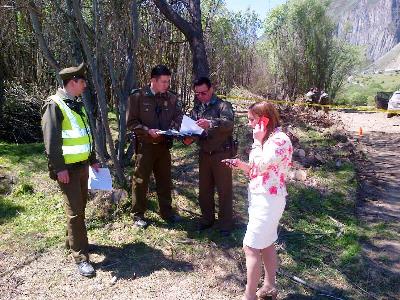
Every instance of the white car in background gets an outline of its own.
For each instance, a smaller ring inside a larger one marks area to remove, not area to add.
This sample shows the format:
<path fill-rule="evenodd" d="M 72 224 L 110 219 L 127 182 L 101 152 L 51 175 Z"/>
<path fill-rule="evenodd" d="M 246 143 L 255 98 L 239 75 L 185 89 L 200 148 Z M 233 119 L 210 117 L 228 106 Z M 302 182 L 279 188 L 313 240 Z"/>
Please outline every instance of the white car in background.
<path fill-rule="evenodd" d="M 389 118 L 392 117 L 397 114 L 400 114 L 400 91 L 395 91 L 388 102 L 388 113 L 387 117 Z"/>

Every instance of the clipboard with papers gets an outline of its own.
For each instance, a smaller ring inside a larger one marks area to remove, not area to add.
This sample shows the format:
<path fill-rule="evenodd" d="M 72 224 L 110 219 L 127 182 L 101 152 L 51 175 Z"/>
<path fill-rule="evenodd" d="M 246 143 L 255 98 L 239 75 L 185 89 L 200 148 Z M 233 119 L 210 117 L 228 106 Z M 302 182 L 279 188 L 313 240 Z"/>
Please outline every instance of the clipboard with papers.
<path fill-rule="evenodd" d="M 181 126 L 179 131 L 171 129 L 170 130 L 162 131 L 158 131 L 159 134 L 174 136 L 180 137 L 189 136 L 201 135 L 203 133 L 204 129 L 203 129 L 199 126 L 198 126 L 194 120 L 186 116 L 183 116 Z"/>

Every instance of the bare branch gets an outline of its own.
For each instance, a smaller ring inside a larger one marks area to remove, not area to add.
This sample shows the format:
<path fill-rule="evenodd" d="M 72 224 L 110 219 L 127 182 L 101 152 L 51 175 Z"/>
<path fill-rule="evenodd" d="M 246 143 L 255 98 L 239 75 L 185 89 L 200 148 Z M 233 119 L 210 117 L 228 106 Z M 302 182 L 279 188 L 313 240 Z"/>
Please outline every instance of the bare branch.
<path fill-rule="evenodd" d="M 52 2 L 55 6 L 57 10 L 58 11 L 63 15 L 66 20 L 73 24 L 77 23 L 76 22 L 76 20 L 74 16 L 64 10 L 61 6 L 59 2 L 60 1 L 56 1 L 52 0 Z M 92 39 L 94 35 L 94 31 L 88 26 L 86 22 L 83 22 L 84 24 L 85 31 L 91 39 Z M 77 35 L 78 36 L 79 34 L 76 29 L 75 32 Z M 74 28 L 77 26 L 73 26 Z"/>
<path fill-rule="evenodd" d="M 96 46 L 95 50 L 96 54 L 95 57 L 87 41 L 85 31 L 84 20 L 81 12 L 80 1 L 78 0 L 72 0 L 74 14 L 78 23 L 78 27 L 80 32 L 80 39 L 93 77 L 93 81 L 97 93 L 101 119 L 103 123 L 106 135 L 106 139 L 114 166 L 116 171 L 117 178 L 120 184 L 125 184 L 125 178 L 120 163 L 117 158 L 108 120 L 108 112 L 105 92 L 103 75 L 99 66 L 99 60 L 104 53 L 100 53 L 101 47 L 100 35 L 99 31 L 100 29 L 98 19 L 95 20 L 95 40 Z M 99 11 L 99 4 L 97 1 L 93 1 L 93 5 L 95 17 L 100 17 L 95 13 Z"/>
<path fill-rule="evenodd" d="M 55 59 L 50 50 L 45 40 L 43 35 L 41 26 L 37 12 L 38 10 L 33 1 L 30 1 L 27 7 L 28 9 L 32 25 L 34 32 L 44 56 L 53 69 L 56 71 L 57 75 L 57 80 L 61 86 L 62 81 L 58 74 L 60 68 L 59 64 Z"/>

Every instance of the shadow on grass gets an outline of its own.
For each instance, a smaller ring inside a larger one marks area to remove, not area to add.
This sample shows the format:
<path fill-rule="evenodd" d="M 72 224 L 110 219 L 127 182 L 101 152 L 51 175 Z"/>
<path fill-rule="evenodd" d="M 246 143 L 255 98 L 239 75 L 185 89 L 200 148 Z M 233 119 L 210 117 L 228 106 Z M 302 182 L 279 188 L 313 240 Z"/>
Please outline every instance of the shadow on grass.
<path fill-rule="evenodd" d="M 18 164 L 23 164 L 29 168 L 33 172 L 47 170 L 46 159 L 44 153 L 44 146 L 42 143 L 22 144 L 9 144 L 0 142 L 0 157 L 5 156 L 13 165 Z"/>
<path fill-rule="evenodd" d="M 245 229 L 245 223 L 236 222 L 230 236 L 226 237 L 221 235 L 217 223 L 212 227 L 208 229 L 200 231 L 199 232 L 198 227 L 200 220 L 200 216 L 193 212 L 196 217 L 182 217 L 182 221 L 175 223 L 169 223 L 164 221 L 160 219 L 151 219 L 151 225 L 159 228 L 172 229 L 176 231 L 182 231 L 187 233 L 188 241 L 192 240 L 198 242 L 202 242 L 208 244 L 213 244 L 218 247 L 222 249 L 229 249 L 239 247 L 241 247 Z"/>
<path fill-rule="evenodd" d="M 285 251 L 297 264 L 289 271 L 300 278 L 303 271 L 312 269 L 319 270 L 316 279 L 320 278 L 326 268 L 335 269 L 341 273 L 352 287 L 352 290 L 335 288 L 324 282 L 320 283 L 318 287 L 338 297 L 357 297 L 354 299 L 376 299 L 380 297 L 387 299 L 396 299 L 400 293 L 400 274 L 388 269 L 382 264 L 374 263 L 361 248 L 361 244 L 367 245 L 372 249 L 376 238 L 370 236 L 372 230 L 368 224 L 360 222 L 357 218 L 355 211 L 355 202 L 341 193 L 333 191 L 322 195 L 318 189 L 312 188 L 303 188 L 290 186 L 289 199 L 282 223 L 292 231 L 287 231 L 282 227 L 279 237 L 279 241 L 285 244 Z M 373 249 L 376 252 L 384 253 L 384 249 Z M 370 284 L 374 281 L 378 284 Z M 324 298 L 311 298 L 315 299 L 326 299 Z"/>
<path fill-rule="evenodd" d="M 319 270 L 314 279 L 320 281 L 321 276 L 326 276 L 326 269 L 336 269 L 347 277 L 346 270 L 347 264 L 352 263 L 359 256 L 359 241 L 363 233 L 357 231 L 357 221 L 355 217 L 355 206 L 353 201 L 349 201 L 344 194 L 334 191 L 322 194 L 317 188 L 307 187 L 292 183 L 289 187 L 289 198 L 282 222 L 285 226 L 280 229 L 279 242 L 285 244 L 285 252 L 296 262 L 288 272 L 301 278 L 304 270 L 307 274 L 310 269 Z M 316 286 L 331 295 L 342 297 L 347 295 L 347 290 L 331 286 L 328 282 L 322 281 Z M 315 297 L 306 299 L 327 299 L 325 297 Z M 304 298 L 284 298 L 288 299 L 302 299 Z M 284 229 L 291 228 L 290 232 Z"/>
<path fill-rule="evenodd" d="M 0 196 L 0 225 L 5 223 L 11 219 L 17 216 L 18 213 L 24 211 L 24 208 L 21 206 L 13 204 L 12 202 L 5 199 L 4 197 Z"/>
<path fill-rule="evenodd" d="M 201 218 L 201 214 L 199 211 L 198 196 L 194 188 L 188 188 L 189 185 L 182 182 L 174 187 L 176 192 L 192 203 L 189 207 L 185 208 L 180 207 L 178 211 L 182 217 L 182 221 L 175 224 L 171 224 L 159 219 L 152 219 L 151 221 L 153 225 L 162 228 L 178 230 L 187 232 L 187 238 L 210 243 L 210 242 L 225 249 L 228 249 L 242 246 L 242 242 L 247 222 L 247 185 L 243 184 L 239 186 L 234 186 L 233 204 L 234 208 L 234 213 L 233 218 L 234 224 L 231 236 L 227 237 L 222 237 L 219 231 L 218 216 L 219 209 L 217 192 L 215 190 L 215 208 L 216 218 L 214 226 L 208 230 L 199 231 L 198 228 Z M 158 213 L 159 209 L 156 193 L 149 193 L 148 210 Z M 187 217 L 182 216 L 183 211 Z M 149 188 L 154 190 L 154 185 Z"/>
<path fill-rule="evenodd" d="M 103 262 L 94 264 L 95 269 L 112 272 L 117 278 L 128 279 L 134 279 L 137 277 L 145 277 L 149 276 L 156 271 L 164 269 L 169 271 L 180 272 L 189 272 L 193 271 L 193 265 L 187 262 L 169 258 L 164 255 L 161 250 L 155 249 L 142 242 L 134 244 L 126 244 L 121 247 L 109 246 L 103 246 L 97 245 L 93 247 L 92 253 L 100 254 L 106 256 Z"/>

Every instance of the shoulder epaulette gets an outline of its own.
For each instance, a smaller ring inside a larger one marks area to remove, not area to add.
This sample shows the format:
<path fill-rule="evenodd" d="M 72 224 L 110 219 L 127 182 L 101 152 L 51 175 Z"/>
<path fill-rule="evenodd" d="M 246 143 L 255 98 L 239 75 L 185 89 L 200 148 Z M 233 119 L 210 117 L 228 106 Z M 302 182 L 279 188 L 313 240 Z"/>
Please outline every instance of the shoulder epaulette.
<path fill-rule="evenodd" d="M 136 93 L 140 92 L 140 89 L 136 88 L 134 90 L 133 88 L 130 92 L 130 95 L 136 94 Z"/>

